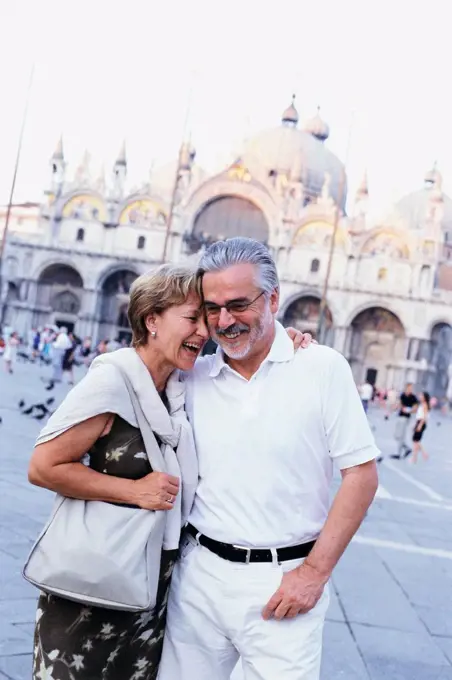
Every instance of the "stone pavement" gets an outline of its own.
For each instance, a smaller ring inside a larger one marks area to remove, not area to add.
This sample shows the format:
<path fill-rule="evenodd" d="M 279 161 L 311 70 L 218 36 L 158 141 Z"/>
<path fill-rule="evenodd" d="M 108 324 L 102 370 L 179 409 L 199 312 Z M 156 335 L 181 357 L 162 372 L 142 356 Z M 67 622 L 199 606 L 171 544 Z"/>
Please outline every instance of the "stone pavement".
<path fill-rule="evenodd" d="M 377 498 L 356 538 L 337 567 L 332 584 L 332 600 L 325 632 L 322 680 L 452 680 L 452 485 L 452 421 L 435 415 L 424 438 L 432 459 L 415 467 L 407 461 L 386 460 L 380 467 L 380 487 Z M 52 493 L 29 486 L 26 477 L 27 462 L 41 423 L 19 413 L 17 403 L 22 397 L 31 402 L 54 395 L 60 400 L 68 388 L 62 385 L 50 393 L 46 392 L 41 378 L 49 374 L 49 369 L 19 365 L 14 376 L 5 374 L 0 360 L 0 559 L 0 680 L 30 680 L 32 641 L 36 591 L 21 578 L 20 572 L 26 553 L 46 518 L 52 502 Z M 380 447 L 387 456 L 392 452 L 392 421 L 386 422 L 377 408 L 370 415 Z M 238 680 L 243 676 L 238 668 L 233 677 Z"/>

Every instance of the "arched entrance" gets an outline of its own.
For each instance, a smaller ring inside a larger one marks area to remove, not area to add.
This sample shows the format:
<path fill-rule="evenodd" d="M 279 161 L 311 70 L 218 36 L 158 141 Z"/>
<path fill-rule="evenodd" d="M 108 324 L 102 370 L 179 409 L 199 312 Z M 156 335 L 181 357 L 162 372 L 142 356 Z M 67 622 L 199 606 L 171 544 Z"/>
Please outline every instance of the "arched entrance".
<path fill-rule="evenodd" d="M 289 304 L 284 314 L 282 322 L 285 327 L 292 326 L 304 332 L 309 332 L 316 337 L 319 322 L 320 306 L 320 300 L 314 296 L 306 295 L 298 298 Z M 334 341 L 333 318 L 330 309 L 327 307 L 325 311 L 325 326 L 323 343 L 332 346 Z"/>
<path fill-rule="evenodd" d="M 39 319 L 37 325 L 49 323 L 74 329 L 82 305 L 83 293 L 83 281 L 81 276 L 75 268 L 67 264 L 55 263 L 45 268 L 39 276 L 37 284 L 36 305 L 39 309 L 38 313 Z"/>
<path fill-rule="evenodd" d="M 101 287 L 100 300 L 100 331 L 101 339 L 106 339 L 111 340 L 115 339 L 131 341 L 131 333 L 127 313 L 130 286 L 137 277 L 136 272 L 126 269 L 122 269 L 112 273 L 106 277 Z"/>
<path fill-rule="evenodd" d="M 372 307 L 361 312 L 354 318 L 351 324 L 349 359 L 356 381 L 360 383 L 367 379 L 373 384 L 382 389 L 400 385 L 404 378 L 400 374 L 399 362 L 406 358 L 406 337 L 404 328 L 398 317 L 388 310 L 380 307 Z"/>
<path fill-rule="evenodd" d="M 60 264 L 53 264 L 44 269 L 38 280 L 40 284 L 47 285 L 63 285 L 75 288 L 79 288 L 83 287 L 83 281 L 81 276 L 75 268 L 66 264 Z"/>
<path fill-rule="evenodd" d="M 269 233 L 269 227 L 266 219 L 262 211 L 257 205 L 245 198 L 238 196 L 227 195 L 215 198 L 206 204 L 200 211 L 195 220 L 192 232 L 186 239 L 187 244 L 191 252 L 197 252 L 201 246 L 220 240 L 237 236 L 242 236 L 254 239 L 264 243 L 268 243 Z"/>
<path fill-rule="evenodd" d="M 438 397 L 444 397 L 448 392 L 449 381 L 452 387 L 452 327 L 446 323 L 439 323 L 432 327 L 430 345 L 429 368 L 430 367 L 428 384 L 427 388 L 430 393 Z"/>

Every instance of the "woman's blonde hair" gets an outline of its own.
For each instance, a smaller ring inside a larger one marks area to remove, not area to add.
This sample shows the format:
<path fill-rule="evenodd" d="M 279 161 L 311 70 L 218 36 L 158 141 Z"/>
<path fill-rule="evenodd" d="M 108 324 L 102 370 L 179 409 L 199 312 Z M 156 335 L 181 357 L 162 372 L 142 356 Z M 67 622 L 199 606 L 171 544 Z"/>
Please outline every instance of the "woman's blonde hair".
<path fill-rule="evenodd" d="M 132 346 L 137 347 L 147 344 L 149 332 L 146 327 L 146 318 L 152 314 L 160 314 L 173 305 L 183 304 L 191 293 L 200 294 L 200 283 L 195 269 L 188 266 L 168 264 L 164 264 L 151 271 L 138 277 L 133 283 L 130 290 L 130 299 L 128 307 L 128 316 L 132 332 Z"/>

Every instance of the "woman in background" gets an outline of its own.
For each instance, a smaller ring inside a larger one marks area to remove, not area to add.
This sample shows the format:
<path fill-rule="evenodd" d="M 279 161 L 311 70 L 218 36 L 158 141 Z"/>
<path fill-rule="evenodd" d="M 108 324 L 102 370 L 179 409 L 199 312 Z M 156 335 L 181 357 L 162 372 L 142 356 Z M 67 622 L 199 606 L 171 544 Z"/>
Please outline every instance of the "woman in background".
<path fill-rule="evenodd" d="M 430 395 L 426 392 L 421 392 L 419 399 L 419 405 L 415 414 L 416 422 L 413 434 L 413 456 L 412 460 L 413 464 L 417 463 L 418 456 L 420 451 L 424 460 L 427 460 L 429 457 L 422 445 L 421 442 L 423 435 L 426 429 L 430 410 Z"/>
<path fill-rule="evenodd" d="M 16 361 L 17 353 L 18 346 L 20 341 L 17 332 L 13 332 L 7 340 L 5 344 L 4 357 L 6 371 L 13 374 L 13 365 Z"/>

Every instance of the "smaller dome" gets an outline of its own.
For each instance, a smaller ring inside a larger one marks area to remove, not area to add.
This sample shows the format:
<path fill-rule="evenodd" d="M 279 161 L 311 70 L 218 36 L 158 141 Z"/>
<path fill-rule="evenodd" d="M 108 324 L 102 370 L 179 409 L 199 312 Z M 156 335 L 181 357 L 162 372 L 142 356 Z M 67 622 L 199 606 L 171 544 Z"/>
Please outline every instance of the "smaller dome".
<path fill-rule="evenodd" d="M 431 214 L 431 209 L 432 203 L 441 203 L 443 212 L 441 220 L 443 231 L 452 232 L 452 199 L 442 192 L 442 176 L 435 165 L 425 176 L 425 187 L 406 196 L 397 202 L 396 207 L 398 213 L 408 222 L 409 226 L 415 229 L 422 229 Z"/>
<path fill-rule="evenodd" d="M 424 182 L 428 185 L 432 185 L 436 183 L 437 179 L 438 172 L 436 163 L 435 161 L 432 168 L 428 171 L 427 172 L 424 178 Z"/>
<path fill-rule="evenodd" d="M 325 141 L 329 137 L 330 131 L 328 124 L 324 121 L 320 115 L 320 107 L 318 107 L 316 115 L 307 121 L 304 127 L 304 131 L 309 133 L 321 141 Z"/>
<path fill-rule="evenodd" d="M 292 97 L 292 101 L 290 107 L 286 108 L 282 115 L 282 124 L 289 124 L 295 126 L 298 124 L 299 119 L 299 115 L 297 110 L 295 106 L 295 93 Z"/>

